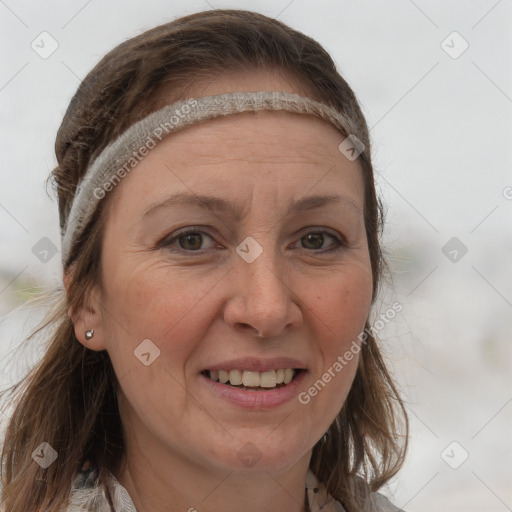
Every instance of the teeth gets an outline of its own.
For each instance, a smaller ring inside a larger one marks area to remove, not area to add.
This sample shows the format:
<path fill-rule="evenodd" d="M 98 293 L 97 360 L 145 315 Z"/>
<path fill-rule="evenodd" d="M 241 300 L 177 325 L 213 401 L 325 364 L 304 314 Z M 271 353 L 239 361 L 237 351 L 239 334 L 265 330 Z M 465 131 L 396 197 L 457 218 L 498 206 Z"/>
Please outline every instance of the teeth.
<path fill-rule="evenodd" d="M 292 380 L 294 373 L 293 369 L 290 369 L 288 368 L 284 370 L 284 384 L 288 384 Z"/>
<path fill-rule="evenodd" d="M 243 380 L 242 377 L 242 372 L 239 370 L 230 370 L 229 373 L 229 380 L 232 385 L 241 385 Z"/>
<path fill-rule="evenodd" d="M 243 374 L 243 382 L 244 386 L 249 387 L 259 387 L 260 385 L 260 376 L 259 372 L 248 371 L 244 371 Z"/>
<path fill-rule="evenodd" d="M 276 386 L 277 382 L 276 376 L 276 372 L 275 370 L 271 370 L 271 371 L 262 372 L 260 375 L 260 387 L 269 388 L 273 388 Z"/>
<path fill-rule="evenodd" d="M 213 370 L 209 371 L 209 377 L 213 380 L 222 383 L 228 383 L 234 386 L 238 386 L 242 385 L 246 387 L 255 388 L 259 387 L 266 388 L 274 388 L 279 384 L 287 384 L 291 382 L 295 374 L 295 370 L 290 368 L 273 370 L 263 372 L 234 370 Z"/>

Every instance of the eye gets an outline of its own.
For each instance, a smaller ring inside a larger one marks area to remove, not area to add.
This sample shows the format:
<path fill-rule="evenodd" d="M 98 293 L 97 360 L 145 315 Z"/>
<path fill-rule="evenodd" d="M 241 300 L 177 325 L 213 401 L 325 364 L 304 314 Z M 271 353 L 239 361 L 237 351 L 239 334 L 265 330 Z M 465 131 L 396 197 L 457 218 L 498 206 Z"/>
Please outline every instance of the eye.
<path fill-rule="evenodd" d="M 189 227 L 188 229 L 177 233 L 159 243 L 158 247 L 164 248 L 173 252 L 182 253 L 201 252 L 213 248 L 214 242 L 213 238 L 207 233 L 201 229 L 196 227 Z M 303 235 L 297 243 L 301 242 L 304 249 L 318 254 L 322 254 L 341 249 L 345 246 L 344 242 L 336 235 L 324 230 L 318 230 L 316 231 L 311 231 Z M 205 240 L 208 244 L 205 246 Z"/>
<path fill-rule="evenodd" d="M 164 240 L 158 245 L 174 252 L 198 252 L 205 249 L 211 248 L 211 243 L 209 247 L 202 247 L 204 238 L 206 238 L 213 242 L 213 238 L 205 232 L 195 228 L 179 233 L 172 237 Z M 175 246 L 177 242 L 178 246 Z"/>
<path fill-rule="evenodd" d="M 310 231 L 301 237 L 300 241 L 306 249 L 314 251 L 318 251 L 325 248 L 324 242 L 331 240 L 335 242 L 329 247 L 325 250 L 320 251 L 321 253 L 325 253 L 339 249 L 343 247 L 344 245 L 343 241 L 337 236 L 329 232 L 325 231 Z"/>

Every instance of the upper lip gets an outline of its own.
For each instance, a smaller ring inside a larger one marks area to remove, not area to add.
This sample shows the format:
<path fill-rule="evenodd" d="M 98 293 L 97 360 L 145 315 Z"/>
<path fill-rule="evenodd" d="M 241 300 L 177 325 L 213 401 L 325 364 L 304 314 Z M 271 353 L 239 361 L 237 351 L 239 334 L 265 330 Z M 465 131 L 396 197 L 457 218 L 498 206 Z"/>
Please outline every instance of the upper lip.
<path fill-rule="evenodd" d="M 304 369 L 308 368 L 305 364 L 296 359 L 284 357 L 266 359 L 250 357 L 243 358 L 233 359 L 211 365 L 203 370 L 217 371 L 222 370 L 241 370 L 262 372 L 279 369 L 293 368 L 294 369 Z"/>

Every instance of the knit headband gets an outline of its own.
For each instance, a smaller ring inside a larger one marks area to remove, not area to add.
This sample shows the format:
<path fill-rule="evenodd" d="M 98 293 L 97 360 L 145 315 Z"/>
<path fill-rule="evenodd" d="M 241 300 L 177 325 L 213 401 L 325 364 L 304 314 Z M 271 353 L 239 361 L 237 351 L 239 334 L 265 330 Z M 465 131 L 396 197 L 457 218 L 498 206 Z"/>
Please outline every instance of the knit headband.
<path fill-rule="evenodd" d="M 350 120 L 329 106 L 299 95 L 282 92 L 238 92 L 190 99 L 176 102 L 152 113 L 131 126 L 115 140 L 105 147 L 89 167 L 77 187 L 66 225 L 61 229 L 62 247 L 62 262 L 65 267 L 74 243 L 80 238 L 91 219 L 101 199 L 110 191 L 167 135 L 192 124 L 240 112 L 271 110 L 280 110 L 296 113 L 313 115 L 328 121 L 346 135 L 351 135 L 355 131 Z"/>

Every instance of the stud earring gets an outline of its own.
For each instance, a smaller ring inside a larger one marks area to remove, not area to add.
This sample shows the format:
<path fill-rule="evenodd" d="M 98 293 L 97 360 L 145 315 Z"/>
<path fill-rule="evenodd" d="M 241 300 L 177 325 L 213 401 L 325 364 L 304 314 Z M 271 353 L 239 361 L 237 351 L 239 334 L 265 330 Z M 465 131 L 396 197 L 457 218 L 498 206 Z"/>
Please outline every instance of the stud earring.
<path fill-rule="evenodd" d="M 91 330 L 85 331 L 85 338 L 86 340 L 90 340 L 93 336 L 94 335 L 94 331 L 92 328 Z"/>

